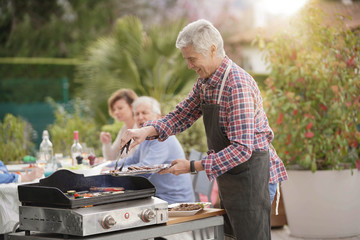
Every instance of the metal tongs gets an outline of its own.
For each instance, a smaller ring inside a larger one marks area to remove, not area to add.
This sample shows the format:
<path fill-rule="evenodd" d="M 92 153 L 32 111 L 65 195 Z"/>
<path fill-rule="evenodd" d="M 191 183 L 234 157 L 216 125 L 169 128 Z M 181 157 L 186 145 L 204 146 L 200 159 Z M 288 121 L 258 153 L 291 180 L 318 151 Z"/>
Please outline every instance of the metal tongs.
<path fill-rule="evenodd" d="M 118 155 L 115 166 L 115 172 L 117 169 L 118 163 L 121 157 L 121 156 L 125 149 L 126 149 L 125 155 L 126 154 L 128 154 L 131 141 L 131 138 L 121 149 Z M 125 157 L 124 160 L 120 168 L 119 167 L 119 171 L 122 171 L 125 161 Z"/>

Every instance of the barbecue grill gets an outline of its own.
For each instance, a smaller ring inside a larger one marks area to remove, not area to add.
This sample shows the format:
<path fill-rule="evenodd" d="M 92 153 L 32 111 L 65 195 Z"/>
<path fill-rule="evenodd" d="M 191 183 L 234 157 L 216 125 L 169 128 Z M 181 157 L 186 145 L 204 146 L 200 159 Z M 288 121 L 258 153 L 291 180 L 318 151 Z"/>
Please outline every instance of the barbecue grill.
<path fill-rule="evenodd" d="M 86 177 L 82 174 L 77 174 L 67 170 L 59 170 L 48 177 L 40 180 L 39 183 L 27 184 L 18 186 L 18 195 L 22 206 L 19 207 L 20 229 L 25 231 L 26 235 L 30 235 L 30 231 L 34 231 L 52 233 L 58 233 L 64 235 L 85 236 L 127 229 L 132 228 L 165 223 L 168 221 L 168 204 L 167 202 L 155 197 L 155 187 L 145 178 L 137 176 L 123 176 L 99 175 Z M 75 190 L 76 194 L 70 193 Z M 122 188 L 125 190 L 117 191 Z"/>

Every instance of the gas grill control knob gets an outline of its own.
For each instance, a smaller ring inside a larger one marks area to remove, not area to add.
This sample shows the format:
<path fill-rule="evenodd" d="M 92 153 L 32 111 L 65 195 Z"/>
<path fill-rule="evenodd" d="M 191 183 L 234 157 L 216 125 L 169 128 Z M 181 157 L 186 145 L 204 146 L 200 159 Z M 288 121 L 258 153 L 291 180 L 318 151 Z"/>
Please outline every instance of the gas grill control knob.
<path fill-rule="evenodd" d="M 142 211 L 141 216 L 142 221 L 147 222 L 149 222 L 154 219 L 155 215 L 154 211 L 153 211 L 150 209 L 146 209 Z"/>
<path fill-rule="evenodd" d="M 108 229 L 114 226 L 116 223 L 115 219 L 110 215 L 108 215 L 104 217 L 102 221 L 102 226 L 104 229 Z"/>

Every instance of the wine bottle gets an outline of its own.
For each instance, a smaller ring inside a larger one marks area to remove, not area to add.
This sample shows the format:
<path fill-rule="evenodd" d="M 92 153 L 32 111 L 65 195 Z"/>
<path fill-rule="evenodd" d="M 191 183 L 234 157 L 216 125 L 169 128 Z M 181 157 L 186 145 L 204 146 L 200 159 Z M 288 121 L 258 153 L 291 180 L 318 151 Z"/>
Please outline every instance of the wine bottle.
<path fill-rule="evenodd" d="M 49 134 L 47 130 L 44 130 L 42 136 L 42 141 L 40 145 L 39 154 L 39 158 L 37 161 L 37 165 L 44 168 L 45 170 L 45 167 L 52 170 L 54 169 L 53 152 L 53 145 L 50 140 L 49 138 Z"/>
<path fill-rule="evenodd" d="M 79 141 L 79 135 L 78 131 L 74 131 L 74 140 L 73 144 L 71 148 L 72 164 L 73 165 L 81 164 L 82 162 L 82 147 Z"/>

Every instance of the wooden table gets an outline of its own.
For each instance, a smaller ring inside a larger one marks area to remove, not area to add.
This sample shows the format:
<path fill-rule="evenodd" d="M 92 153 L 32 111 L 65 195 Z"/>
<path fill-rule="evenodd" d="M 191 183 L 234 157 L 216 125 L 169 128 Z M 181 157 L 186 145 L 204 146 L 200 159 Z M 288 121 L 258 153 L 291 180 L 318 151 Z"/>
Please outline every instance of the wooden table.
<path fill-rule="evenodd" d="M 170 225 L 185 222 L 191 221 L 199 219 L 211 217 L 214 216 L 223 215 L 227 212 L 223 209 L 209 208 L 207 208 L 203 210 L 194 215 L 190 216 L 173 217 L 169 217 L 169 219 L 167 223 L 167 225 Z"/>
<path fill-rule="evenodd" d="M 108 233 L 83 237 L 71 236 L 67 239 L 87 239 L 122 240 L 136 240 L 151 239 L 158 237 L 196 230 L 212 227 L 214 227 L 214 240 L 224 240 L 223 225 L 224 221 L 222 215 L 225 214 L 225 210 L 221 209 L 207 208 L 192 216 L 178 217 L 171 217 L 166 224 L 136 228 Z M 40 233 L 31 231 L 30 236 L 26 236 L 24 232 L 14 233 L 9 234 L 7 240 L 34 240 L 38 239 L 45 240 L 63 239 L 63 235 L 59 234 L 52 234 Z"/>

